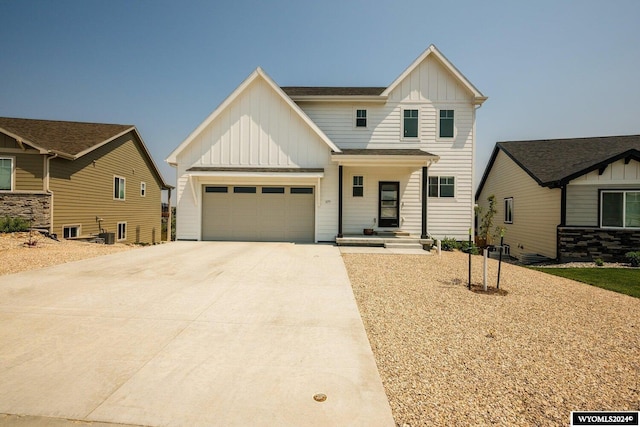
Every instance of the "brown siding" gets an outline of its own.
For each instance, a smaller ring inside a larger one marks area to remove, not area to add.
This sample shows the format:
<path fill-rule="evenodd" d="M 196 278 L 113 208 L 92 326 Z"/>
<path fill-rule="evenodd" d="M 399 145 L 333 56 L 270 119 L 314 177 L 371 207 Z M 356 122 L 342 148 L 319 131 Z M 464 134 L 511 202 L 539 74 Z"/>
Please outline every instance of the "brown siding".
<path fill-rule="evenodd" d="M 41 155 L 35 150 L 26 146 L 24 150 L 18 145 L 14 139 L 4 134 L 0 133 L 0 156 L 14 158 L 15 178 L 15 186 L 14 191 L 35 191 L 42 192 L 44 189 L 43 179 L 44 171 L 44 162 L 45 156 Z"/>
<path fill-rule="evenodd" d="M 57 158 L 50 161 L 50 187 L 53 192 L 53 232 L 62 237 L 63 225 L 81 225 L 81 235 L 100 233 L 97 217 L 103 218 L 101 225 L 107 232 L 117 233 L 117 222 L 127 222 L 127 242 L 155 243 L 161 240 L 161 184 L 152 172 L 153 167 L 146 157 L 134 133 L 129 133 L 73 161 Z M 113 194 L 114 176 L 125 177 L 126 201 L 114 200 Z M 146 182 L 146 197 L 140 197 L 140 182 Z"/>

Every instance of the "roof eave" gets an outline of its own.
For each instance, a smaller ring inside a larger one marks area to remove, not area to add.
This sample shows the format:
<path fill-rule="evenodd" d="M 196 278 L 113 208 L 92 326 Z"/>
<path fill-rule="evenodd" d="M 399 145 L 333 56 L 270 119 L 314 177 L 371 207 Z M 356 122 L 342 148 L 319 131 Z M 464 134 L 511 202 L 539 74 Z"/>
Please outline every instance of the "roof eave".
<path fill-rule="evenodd" d="M 388 100 L 388 96 L 378 95 L 296 95 L 292 96 L 288 96 L 295 102 L 349 102 L 384 103 Z"/>

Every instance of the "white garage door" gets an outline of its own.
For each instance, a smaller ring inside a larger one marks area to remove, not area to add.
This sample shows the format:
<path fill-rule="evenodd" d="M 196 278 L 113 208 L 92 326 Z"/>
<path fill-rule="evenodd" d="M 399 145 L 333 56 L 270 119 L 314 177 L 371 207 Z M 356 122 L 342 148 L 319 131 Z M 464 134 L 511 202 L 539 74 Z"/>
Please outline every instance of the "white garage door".
<path fill-rule="evenodd" d="M 203 187 L 202 240 L 242 241 L 273 241 L 314 242 L 314 210 L 314 188 L 302 186 L 252 186 L 208 185 Z"/>

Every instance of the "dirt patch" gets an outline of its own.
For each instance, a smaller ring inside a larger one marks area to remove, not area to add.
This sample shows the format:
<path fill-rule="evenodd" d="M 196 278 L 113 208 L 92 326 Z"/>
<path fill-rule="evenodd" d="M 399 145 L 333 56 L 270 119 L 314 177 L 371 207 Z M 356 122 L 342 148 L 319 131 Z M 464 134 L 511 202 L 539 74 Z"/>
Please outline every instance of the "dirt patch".
<path fill-rule="evenodd" d="M 0 233 L 0 275 L 15 273 L 88 258 L 134 249 L 139 246 L 118 243 L 113 245 L 107 245 L 77 241 L 63 240 L 57 241 L 47 237 L 40 233 Z"/>

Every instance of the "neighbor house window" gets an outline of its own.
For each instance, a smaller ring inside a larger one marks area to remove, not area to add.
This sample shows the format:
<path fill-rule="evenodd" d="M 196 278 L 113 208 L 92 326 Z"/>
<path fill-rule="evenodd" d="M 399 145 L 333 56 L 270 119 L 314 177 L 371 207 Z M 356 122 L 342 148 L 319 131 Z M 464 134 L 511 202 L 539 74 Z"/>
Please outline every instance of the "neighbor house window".
<path fill-rule="evenodd" d="M 66 239 L 78 237 L 80 234 L 80 226 L 78 225 L 72 225 L 68 226 L 63 226 L 63 238 Z"/>
<path fill-rule="evenodd" d="M 114 179 L 114 199 L 121 200 L 125 200 L 125 178 L 115 176 Z"/>
<path fill-rule="evenodd" d="M 409 138 L 418 137 L 418 109 L 407 109 L 403 111 L 403 136 Z"/>
<path fill-rule="evenodd" d="M 13 187 L 13 158 L 0 158 L 0 191 L 12 191 Z"/>
<path fill-rule="evenodd" d="M 440 110 L 439 129 L 439 137 L 444 138 L 450 138 L 454 137 L 454 110 Z"/>
<path fill-rule="evenodd" d="M 353 197 L 363 197 L 363 192 L 364 188 L 363 183 L 363 176 L 353 176 L 353 188 L 352 193 Z"/>
<path fill-rule="evenodd" d="M 140 185 L 140 193 L 141 197 L 145 197 L 146 195 L 146 184 L 145 182 L 141 182 Z"/>
<path fill-rule="evenodd" d="M 428 197 L 455 197 L 455 178 L 450 176 L 430 176 L 428 182 Z"/>
<path fill-rule="evenodd" d="M 508 224 L 514 223 L 513 222 L 513 198 L 511 197 L 509 198 L 505 198 L 504 201 L 504 222 Z"/>
<path fill-rule="evenodd" d="M 117 240 L 126 240 L 127 236 L 126 231 L 127 233 L 127 223 L 125 222 L 118 222 L 117 225 Z"/>
<path fill-rule="evenodd" d="M 357 109 L 356 112 L 356 127 L 361 127 L 366 128 L 367 126 L 367 110 L 365 109 Z"/>
<path fill-rule="evenodd" d="M 601 227 L 636 228 L 640 228 L 640 191 L 636 190 L 632 191 L 601 191 Z"/>

